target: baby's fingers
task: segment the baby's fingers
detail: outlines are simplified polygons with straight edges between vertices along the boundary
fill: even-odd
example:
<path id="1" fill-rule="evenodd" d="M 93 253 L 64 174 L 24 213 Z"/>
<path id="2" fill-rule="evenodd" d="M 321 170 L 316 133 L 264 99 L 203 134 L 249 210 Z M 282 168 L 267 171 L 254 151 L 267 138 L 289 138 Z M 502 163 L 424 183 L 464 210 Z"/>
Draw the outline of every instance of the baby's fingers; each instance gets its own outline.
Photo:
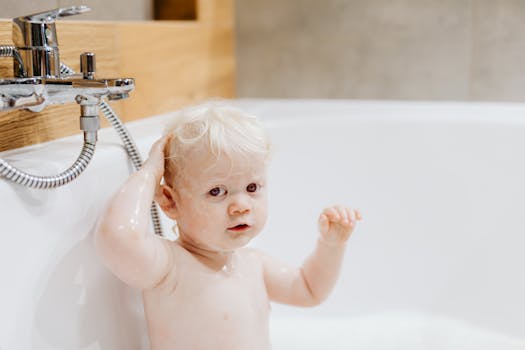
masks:
<path id="1" fill-rule="evenodd" d="M 344 218 L 343 217 L 339 210 L 335 207 L 328 207 L 323 210 L 322 214 L 326 216 L 327 219 L 331 222 L 338 222 L 342 220 Z"/>
<path id="2" fill-rule="evenodd" d="M 328 231 L 329 227 L 329 220 L 327 216 L 324 213 L 320 215 L 318 223 L 319 228 L 320 232 L 324 232 Z"/>
<path id="3" fill-rule="evenodd" d="M 345 208 L 346 214 L 350 221 L 350 222 L 355 224 L 357 221 L 361 220 L 361 215 L 359 211 L 357 210 L 353 210 L 349 208 Z"/>
<path id="4" fill-rule="evenodd" d="M 354 227 L 356 225 L 357 221 L 361 220 L 361 215 L 359 211 L 351 209 L 346 207 L 340 206 L 332 206 L 334 207 L 325 208 L 322 213 L 322 215 L 325 215 L 330 224 L 338 224 L 348 228 Z"/>
<path id="5" fill-rule="evenodd" d="M 164 151 L 167 144 L 170 138 L 168 135 L 166 135 L 157 140 L 151 147 L 148 158 L 143 164 L 141 168 L 143 170 L 152 172 L 157 180 L 159 182 L 164 173 L 165 159 L 165 155 Z"/>
<path id="6" fill-rule="evenodd" d="M 325 208 L 321 214 L 319 221 L 319 226 L 323 240 L 327 242 L 331 242 L 342 243 L 346 242 L 355 227 L 357 221 L 360 214 L 354 210 L 341 206 L 333 206 L 331 207 Z"/>
<path id="7" fill-rule="evenodd" d="M 152 146 L 150 150 L 150 156 L 154 155 L 155 154 L 164 154 L 164 150 L 170 138 L 170 136 L 169 135 L 165 135 L 156 141 Z"/>
<path id="8" fill-rule="evenodd" d="M 349 209 L 342 206 L 334 206 L 332 207 L 326 208 L 323 212 L 327 217 L 330 222 L 344 224 L 348 224 L 356 220 L 353 211 Z"/>

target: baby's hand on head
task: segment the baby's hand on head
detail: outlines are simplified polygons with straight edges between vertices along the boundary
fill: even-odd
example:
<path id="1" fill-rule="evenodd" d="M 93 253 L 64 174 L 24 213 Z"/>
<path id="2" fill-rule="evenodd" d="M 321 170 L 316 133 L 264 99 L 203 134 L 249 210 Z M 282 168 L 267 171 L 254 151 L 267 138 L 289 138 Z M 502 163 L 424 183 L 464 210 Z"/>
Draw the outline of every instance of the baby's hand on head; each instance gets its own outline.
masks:
<path id="1" fill-rule="evenodd" d="M 359 211 L 340 206 L 332 206 L 324 209 L 319 218 L 319 227 L 321 238 L 324 242 L 338 244 L 342 244 L 346 242 L 355 228 L 357 221 L 361 220 L 361 215 Z"/>
<path id="2" fill-rule="evenodd" d="M 160 181 L 164 174 L 165 158 L 165 148 L 169 141 L 170 138 L 167 134 L 154 143 L 151 148 L 149 154 L 148 159 L 143 163 L 142 169 L 149 171 L 154 175 L 157 181 Z"/>

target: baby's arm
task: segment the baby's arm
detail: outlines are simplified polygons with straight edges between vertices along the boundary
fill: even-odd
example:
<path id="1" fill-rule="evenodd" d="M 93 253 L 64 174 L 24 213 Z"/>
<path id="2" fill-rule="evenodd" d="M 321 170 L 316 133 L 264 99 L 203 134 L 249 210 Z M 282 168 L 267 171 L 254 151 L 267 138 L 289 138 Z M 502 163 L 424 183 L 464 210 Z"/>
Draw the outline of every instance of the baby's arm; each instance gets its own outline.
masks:
<path id="1" fill-rule="evenodd" d="M 168 139 L 164 136 L 152 146 L 149 157 L 140 170 L 131 175 L 125 183 L 109 202 L 107 209 L 100 220 L 95 235 L 95 245 L 105 263 L 111 271 L 127 284 L 144 289 L 157 285 L 166 275 L 170 268 L 171 252 L 167 241 L 148 233 L 150 222 L 150 209 L 156 189 L 164 173 L 164 148 Z"/>
<path id="2" fill-rule="evenodd" d="M 262 255 L 265 282 L 270 299 L 277 302 L 300 306 L 314 306 L 324 301 L 333 288 L 337 280 L 342 262 L 346 243 L 361 216 L 359 212 L 341 207 L 332 207 L 324 210 L 319 219 L 320 236 L 314 251 L 306 260 L 300 268 L 290 266 L 276 261 L 265 255 Z"/>

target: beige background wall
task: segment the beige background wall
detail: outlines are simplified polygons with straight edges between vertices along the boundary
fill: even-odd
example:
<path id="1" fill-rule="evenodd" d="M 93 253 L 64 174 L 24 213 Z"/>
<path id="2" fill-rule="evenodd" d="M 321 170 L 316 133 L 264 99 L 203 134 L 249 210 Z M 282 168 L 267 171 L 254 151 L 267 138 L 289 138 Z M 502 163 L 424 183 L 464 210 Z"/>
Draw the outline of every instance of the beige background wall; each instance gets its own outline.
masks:
<path id="1" fill-rule="evenodd" d="M 525 0 L 253 0 L 236 0 L 237 95 L 241 97 L 310 97 L 376 99 L 457 100 L 494 100 L 525 101 L 525 77 L 523 63 L 525 59 Z M 3 18 L 55 7 L 82 3 L 91 6 L 94 11 L 77 19 L 126 20 L 150 19 L 152 12 L 152 0 L 64 0 L 12 1 L 0 0 Z"/>
<path id="2" fill-rule="evenodd" d="M 239 96 L 359 98 L 368 99 L 497 100 L 525 101 L 525 0 L 287 0 L 237 0 L 236 4 L 237 52 L 238 73 L 237 87 Z"/>

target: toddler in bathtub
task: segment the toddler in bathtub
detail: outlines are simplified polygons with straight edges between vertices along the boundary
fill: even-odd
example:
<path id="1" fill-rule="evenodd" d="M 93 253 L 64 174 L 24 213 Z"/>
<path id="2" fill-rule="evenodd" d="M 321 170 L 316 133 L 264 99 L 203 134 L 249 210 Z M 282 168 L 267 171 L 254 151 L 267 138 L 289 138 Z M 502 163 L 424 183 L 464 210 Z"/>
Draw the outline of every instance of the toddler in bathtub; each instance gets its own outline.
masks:
<path id="1" fill-rule="evenodd" d="M 264 228 L 267 212 L 266 170 L 269 154 L 269 144 L 266 134 L 256 118 L 244 114 L 239 110 L 221 103 L 207 103 L 180 110 L 164 136 L 153 145 L 148 158 L 141 169 L 131 176 L 109 203 L 108 209 L 100 219 L 95 238 L 96 247 L 109 269 L 124 282 L 142 290 L 151 346 L 152 350 L 195 349 L 214 349 L 241 350 L 270 349 L 268 325 L 270 301 L 300 306 L 315 306 L 326 298 L 336 283 L 347 241 L 360 217 L 359 211 L 339 206 L 324 209 L 319 218 L 320 235 L 313 252 L 300 267 L 293 267 L 277 261 L 256 250 L 244 247 Z M 170 241 L 148 233 L 150 206 L 154 199 L 168 217 L 176 221 L 178 240 Z"/>

